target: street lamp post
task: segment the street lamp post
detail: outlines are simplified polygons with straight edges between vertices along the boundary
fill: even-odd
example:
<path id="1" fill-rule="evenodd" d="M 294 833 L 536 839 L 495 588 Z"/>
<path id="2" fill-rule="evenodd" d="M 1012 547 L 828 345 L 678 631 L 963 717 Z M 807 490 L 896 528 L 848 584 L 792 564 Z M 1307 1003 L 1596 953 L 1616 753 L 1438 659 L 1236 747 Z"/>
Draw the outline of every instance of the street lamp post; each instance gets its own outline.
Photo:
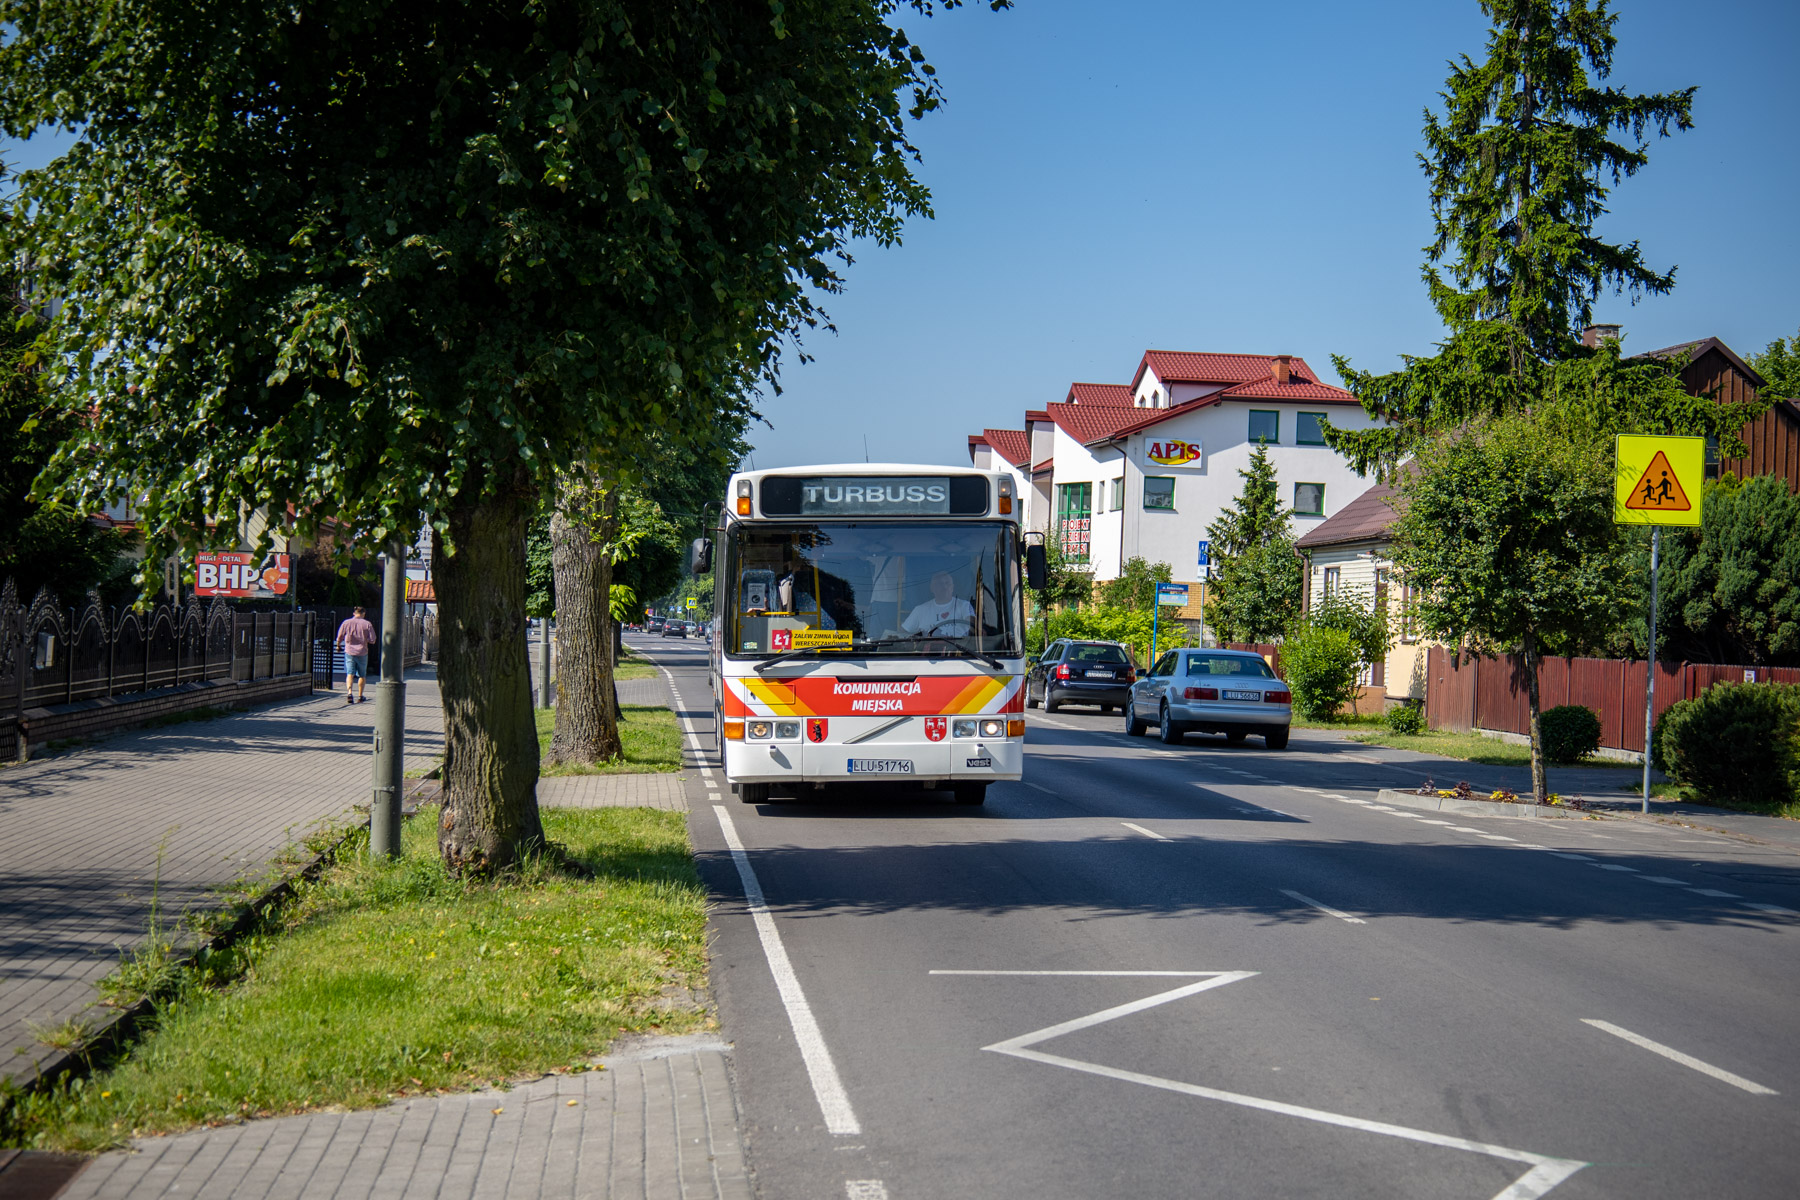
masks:
<path id="1" fill-rule="evenodd" d="M 403 784 L 404 682 L 402 667 L 404 652 L 404 603 L 406 544 L 398 538 L 389 545 L 384 561 L 380 677 L 376 690 L 376 708 L 373 736 L 373 785 L 370 816 L 370 856 L 378 858 L 398 858 L 400 851 L 401 789 Z"/>

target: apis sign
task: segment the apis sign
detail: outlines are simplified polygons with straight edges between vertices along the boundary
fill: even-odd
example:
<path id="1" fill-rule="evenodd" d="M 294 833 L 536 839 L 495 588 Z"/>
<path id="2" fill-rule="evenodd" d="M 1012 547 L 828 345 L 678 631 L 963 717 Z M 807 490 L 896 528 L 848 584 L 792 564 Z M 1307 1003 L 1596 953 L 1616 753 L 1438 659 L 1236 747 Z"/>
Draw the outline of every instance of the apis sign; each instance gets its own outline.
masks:
<path id="1" fill-rule="evenodd" d="M 1146 451 L 1146 457 L 1153 462 L 1167 466 L 1181 466 L 1201 459 L 1202 451 L 1200 443 L 1171 439 L 1149 442 Z"/>

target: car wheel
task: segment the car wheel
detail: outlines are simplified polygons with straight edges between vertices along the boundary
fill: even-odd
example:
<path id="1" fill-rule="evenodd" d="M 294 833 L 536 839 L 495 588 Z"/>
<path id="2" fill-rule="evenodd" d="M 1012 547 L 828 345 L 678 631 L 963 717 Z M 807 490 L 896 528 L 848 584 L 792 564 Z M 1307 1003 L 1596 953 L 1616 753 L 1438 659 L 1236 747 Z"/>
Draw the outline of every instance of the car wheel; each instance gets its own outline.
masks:
<path id="1" fill-rule="evenodd" d="M 1289 731 L 1286 727 L 1278 731 L 1272 730 L 1264 734 L 1265 746 L 1271 750 L 1281 750 L 1287 748 L 1289 741 Z"/>
<path id="2" fill-rule="evenodd" d="M 1026 689 L 1026 707 L 1030 709 L 1036 709 L 1039 704 L 1038 700 L 1032 692 L 1028 683 Z"/>
<path id="3" fill-rule="evenodd" d="M 953 785 L 954 802 L 960 806 L 980 806 L 984 803 L 987 786 L 986 782 L 959 782 Z"/>
<path id="4" fill-rule="evenodd" d="M 1058 712 L 1060 708 L 1060 703 L 1052 699 L 1046 689 L 1043 702 L 1043 709 L 1046 714 L 1052 714 Z"/>
<path id="5" fill-rule="evenodd" d="M 1241 745 L 1246 741 L 1248 734 L 1243 731 L 1231 731 L 1226 734 L 1228 743 L 1234 745 Z"/>
<path id="6" fill-rule="evenodd" d="M 1182 744 L 1185 732 L 1181 725 L 1172 719 L 1169 708 L 1166 703 L 1161 706 L 1159 713 L 1159 738 L 1162 743 L 1170 745 Z"/>
<path id="7" fill-rule="evenodd" d="M 762 804 L 768 802 L 771 790 L 771 785 L 766 783 L 742 783 L 737 786 L 739 801 L 746 804 Z"/>
<path id="8" fill-rule="evenodd" d="M 1135 737 L 1143 735 L 1148 728 L 1148 724 L 1135 716 L 1133 704 L 1128 702 L 1123 706 L 1125 734 Z"/>

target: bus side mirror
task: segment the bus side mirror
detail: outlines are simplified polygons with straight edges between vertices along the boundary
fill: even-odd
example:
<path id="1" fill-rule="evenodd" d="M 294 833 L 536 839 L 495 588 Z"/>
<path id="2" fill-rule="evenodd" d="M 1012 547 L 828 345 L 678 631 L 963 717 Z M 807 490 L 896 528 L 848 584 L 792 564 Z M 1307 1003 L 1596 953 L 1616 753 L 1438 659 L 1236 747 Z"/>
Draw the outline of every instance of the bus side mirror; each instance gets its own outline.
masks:
<path id="1" fill-rule="evenodd" d="M 698 576 L 710 573 L 712 566 L 712 543 L 710 539 L 702 537 L 694 539 L 690 547 L 691 567 L 691 574 Z"/>
<path id="2" fill-rule="evenodd" d="M 1043 544 L 1028 544 L 1025 549 L 1025 560 L 1027 583 L 1033 591 L 1042 591 L 1048 587 L 1048 576 L 1046 552 Z"/>

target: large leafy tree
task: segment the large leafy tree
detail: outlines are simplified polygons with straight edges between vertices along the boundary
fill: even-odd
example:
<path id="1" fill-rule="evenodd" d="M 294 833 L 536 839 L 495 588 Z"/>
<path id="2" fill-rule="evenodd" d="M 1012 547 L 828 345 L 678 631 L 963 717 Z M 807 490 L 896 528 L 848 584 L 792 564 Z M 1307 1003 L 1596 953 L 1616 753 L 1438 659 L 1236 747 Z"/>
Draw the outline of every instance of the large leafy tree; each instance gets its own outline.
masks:
<path id="1" fill-rule="evenodd" d="M 1533 789 L 1540 803 L 1548 793 L 1540 730 L 1539 668 L 1547 639 L 1596 639 L 1617 625 L 1626 588 L 1627 545 L 1613 519 L 1613 466 L 1609 459 L 1594 454 L 1589 439 L 1541 420 L 1518 416 L 1480 419 L 1459 432 L 1442 434 L 1418 446 L 1417 466 L 1401 484 L 1400 516 L 1393 529 L 1395 565 L 1417 590 L 1413 614 L 1425 634 L 1481 654 L 1518 648 L 1523 654 L 1531 739 Z"/>
<path id="2" fill-rule="evenodd" d="M 1340 356 L 1334 360 L 1346 384 L 1383 427 L 1368 431 L 1329 430 L 1326 439 L 1362 472 L 1392 469 L 1422 437 L 1486 416 L 1574 405 L 1597 437 L 1623 432 L 1709 434 L 1741 453 L 1737 434 L 1757 409 L 1688 396 L 1676 375 L 1681 363 L 1621 360 L 1616 341 L 1589 348 L 1577 340 L 1601 294 L 1660 295 L 1673 288 L 1676 274 L 1649 266 L 1636 242 L 1610 242 L 1595 232 L 1612 188 L 1648 163 L 1648 137 L 1690 128 L 1694 88 L 1638 95 L 1609 86 L 1617 18 L 1604 0 L 1481 0 L 1492 22 L 1483 61 L 1459 57 L 1445 84 L 1442 113 L 1426 110 L 1421 165 L 1429 181 L 1434 230 L 1422 276 L 1447 332 L 1435 355 L 1406 357 L 1400 371 L 1361 372 Z"/>
<path id="3" fill-rule="evenodd" d="M 897 240 L 905 216 L 928 211 L 905 124 L 940 102 L 932 69 L 891 18 L 899 0 L 817 0 L 775 7 L 679 0 L 113 0 L 0 0 L 0 130 L 20 138 L 47 126 L 78 130 L 75 146 L 44 170 L 23 175 L 19 211 L 0 243 L 33 263 L 44 291 L 67 301 L 43 328 L 37 353 L 58 368 L 64 404 L 92 417 L 50 465 L 50 491 L 86 506 L 139 490 L 152 565 L 171 549 L 203 540 L 211 516 L 261 506 L 294 513 L 302 535 L 327 518 L 376 545 L 431 523 L 440 603 L 447 749 L 440 848 L 454 870 L 495 868 L 543 839 L 534 799 L 537 766 L 524 637 L 526 520 L 556 472 L 604 451 L 627 460 L 653 435 L 703 428 L 734 402 L 745 365 L 772 375 L 779 345 L 815 322 L 851 239 Z"/>
<path id="4" fill-rule="evenodd" d="M 1790 339 L 1776 338 L 1761 352 L 1751 356 L 1749 362 L 1765 379 L 1764 395 L 1778 399 L 1800 399 L 1800 332 Z"/>
<path id="5" fill-rule="evenodd" d="M 1216 569 L 1216 582 L 1208 599 L 1206 622 L 1225 641 L 1270 642 L 1287 631 L 1300 607 L 1303 571 L 1294 550 L 1289 511 L 1281 505 L 1274 466 L 1261 444 L 1253 451 L 1248 469 L 1238 471 L 1243 482 L 1239 496 L 1207 528 L 1210 554 Z"/>
<path id="6" fill-rule="evenodd" d="M 1114 579 L 1098 584 L 1095 590 L 1100 605 L 1131 611 L 1149 611 L 1154 604 L 1156 584 L 1172 582 L 1172 567 L 1167 563 L 1160 562 L 1152 564 L 1140 556 L 1133 556 L 1126 560 L 1119 575 Z"/>

